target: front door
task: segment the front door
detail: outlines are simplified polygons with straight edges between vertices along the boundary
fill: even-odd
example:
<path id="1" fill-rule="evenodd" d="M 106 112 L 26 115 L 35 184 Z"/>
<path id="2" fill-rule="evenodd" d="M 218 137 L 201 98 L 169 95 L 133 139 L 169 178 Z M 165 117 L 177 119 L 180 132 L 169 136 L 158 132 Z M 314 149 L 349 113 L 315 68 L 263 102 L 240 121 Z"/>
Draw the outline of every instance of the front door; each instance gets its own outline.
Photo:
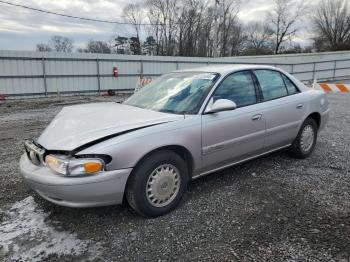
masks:
<path id="1" fill-rule="evenodd" d="M 263 109 L 263 105 L 258 103 L 255 86 L 252 75 L 250 71 L 242 71 L 230 75 L 223 80 L 215 91 L 210 101 L 212 103 L 219 99 L 228 99 L 236 103 L 237 107 L 235 110 L 202 115 L 202 160 L 203 172 L 222 167 L 256 155 L 262 152 L 264 144 L 265 124 L 265 118 L 262 113 Z"/>

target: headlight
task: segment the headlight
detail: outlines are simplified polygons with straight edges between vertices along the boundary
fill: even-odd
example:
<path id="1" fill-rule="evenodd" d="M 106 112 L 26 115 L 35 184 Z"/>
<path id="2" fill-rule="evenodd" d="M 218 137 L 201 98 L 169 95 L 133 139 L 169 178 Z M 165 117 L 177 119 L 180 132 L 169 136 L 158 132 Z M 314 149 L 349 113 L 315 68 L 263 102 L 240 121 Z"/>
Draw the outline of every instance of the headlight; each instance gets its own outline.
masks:
<path id="1" fill-rule="evenodd" d="M 49 155 L 45 157 L 45 161 L 46 165 L 54 171 L 60 174 L 67 175 L 67 172 L 69 161 L 68 159 L 61 158 L 51 155 Z"/>
<path id="2" fill-rule="evenodd" d="M 101 159 L 70 159 L 66 157 L 61 157 L 53 155 L 49 155 L 45 157 L 45 162 L 48 167 L 57 173 L 69 176 L 79 176 L 93 174 L 97 173 L 103 170 L 105 165 L 104 161 Z"/>

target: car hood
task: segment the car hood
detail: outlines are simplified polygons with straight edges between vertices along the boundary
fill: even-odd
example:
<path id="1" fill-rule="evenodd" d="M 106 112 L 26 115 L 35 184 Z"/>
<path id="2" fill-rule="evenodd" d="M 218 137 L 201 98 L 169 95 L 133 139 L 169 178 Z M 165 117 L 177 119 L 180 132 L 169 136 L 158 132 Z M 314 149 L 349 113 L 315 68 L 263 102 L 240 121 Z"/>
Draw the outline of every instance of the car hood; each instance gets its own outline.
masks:
<path id="1" fill-rule="evenodd" d="M 111 102 L 109 103 L 101 103 L 87 104 L 65 107 L 61 111 L 52 121 L 37 140 L 40 145 L 49 150 L 54 150 L 71 151 L 79 147 L 97 140 L 129 131 L 149 126 L 177 120 L 184 119 L 184 115 L 177 115 L 158 112 L 121 104 Z"/>

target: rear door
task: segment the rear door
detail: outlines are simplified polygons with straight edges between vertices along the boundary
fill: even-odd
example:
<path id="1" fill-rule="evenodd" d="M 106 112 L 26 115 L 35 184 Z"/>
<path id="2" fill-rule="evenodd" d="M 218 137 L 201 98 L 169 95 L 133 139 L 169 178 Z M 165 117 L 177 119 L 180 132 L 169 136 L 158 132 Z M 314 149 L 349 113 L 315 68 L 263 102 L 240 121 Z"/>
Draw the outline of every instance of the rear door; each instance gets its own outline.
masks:
<path id="1" fill-rule="evenodd" d="M 265 149 L 266 151 L 285 146 L 293 142 L 298 132 L 305 113 L 305 106 L 303 100 L 303 96 L 289 78 L 280 72 L 272 70 L 254 70 L 257 79 L 262 93 L 264 109 L 263 112 L 266 122 L 266 128 Z"/>
<path id="2" fill-rule="evenodd" d="M 215 91 L 211 99 L 210 104 L 219 99 L 229 99 L 237 104 L 237 109 L 230 111 L 202 115 L 202 148 L 203 172 L 224 166 L 252 156 L 261 153 L 263 149 L 265 128 L 265 119 L 262 113 L 263 105 L 258 103 L 257 88 L 254 81 L 253 74 L 249 71 L 241 71 L 228 76 L 223 80 Z"/>

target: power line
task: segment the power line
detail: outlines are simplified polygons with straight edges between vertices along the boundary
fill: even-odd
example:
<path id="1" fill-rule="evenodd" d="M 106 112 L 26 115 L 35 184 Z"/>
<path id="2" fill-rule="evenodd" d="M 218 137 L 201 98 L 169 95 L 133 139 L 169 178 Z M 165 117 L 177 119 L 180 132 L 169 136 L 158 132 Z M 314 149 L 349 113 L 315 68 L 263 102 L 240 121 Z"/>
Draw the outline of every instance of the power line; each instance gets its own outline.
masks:
<path id="1" fill-rule="evenodd" d="M 35 8 L 24 5 L 11 3 L 9 2 L 0 0 L 0 3 L 5 4 L 12 6 L 18 7 L 30 10 L 48 14 L 75 19 L 83 20 L 88 21 L 96 22 L 113 24 L 126 25 L 133 25 L 132 23 L 115 21 L 104 20 L 88 18 L 84 17 L 74 16 L 66 14 L 54 12 L 46 10 Z M 141 23 L 139 24 L 144 26 L 159 25 L 166 25 L 164 24 L 155 24 L 145 23 Z"/>

